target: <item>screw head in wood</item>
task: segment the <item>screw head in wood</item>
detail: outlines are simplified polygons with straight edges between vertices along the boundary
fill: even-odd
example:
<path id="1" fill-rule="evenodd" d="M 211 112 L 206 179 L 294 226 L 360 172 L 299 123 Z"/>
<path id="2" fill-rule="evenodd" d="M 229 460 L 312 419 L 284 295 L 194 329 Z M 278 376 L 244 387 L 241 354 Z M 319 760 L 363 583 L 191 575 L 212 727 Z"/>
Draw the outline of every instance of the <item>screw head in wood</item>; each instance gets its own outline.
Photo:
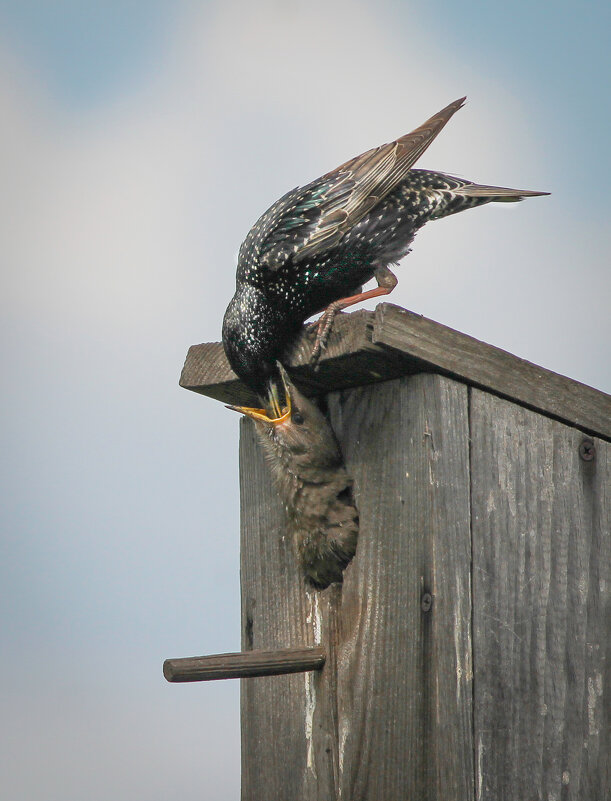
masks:
<path id="1" fill-rule="evenodd" d="M 582 460 L 587 461 L 592 461 L 595 457 L 596 451 L 595 446 L 593 441 L 589 439 L 584 439 L 581 443 L 579 447 L 579 454 Z"/>
<path id="2" fill-rule="evenodd" d="M 432 604 L 432 597 L 430 593 L 424 592 L 421 598 L 421 608 L 423 612 L 427 612 L 431 610 Z"/>

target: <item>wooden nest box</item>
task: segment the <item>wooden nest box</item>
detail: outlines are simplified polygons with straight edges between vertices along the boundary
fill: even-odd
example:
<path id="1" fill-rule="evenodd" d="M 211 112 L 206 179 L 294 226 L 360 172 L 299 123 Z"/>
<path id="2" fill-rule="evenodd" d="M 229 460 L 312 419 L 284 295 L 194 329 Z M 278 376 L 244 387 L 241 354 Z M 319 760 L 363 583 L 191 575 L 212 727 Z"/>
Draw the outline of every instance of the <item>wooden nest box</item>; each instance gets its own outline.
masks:
<path id="1" fill-rule="evenodd" d="M 388 303 L 372 311 L 339 316 L 317 373 L 306 366 L 314 332 L 305 332 L 291 362 L 291 375 L 305 394 L 326 396 L 330 419 L 354 482 L 361 523 L 357 553 L 340 584 L 319 593 L 306 588 L 297 566 L 292 544 L 283 534 L 284 514 L 249 420 L 242 420 L 240 450 L 242 639 L 243 661 L 260 659 L 259 650 L 289 654 L 310 654 L 297 673 L 242 680 L 242 799 L 250 801 L 402 801 L 602 801 L 610 797 L 611 637 L 611 397 Z M 226 402 L 252 405 L 253 399 L 231 372 L 218 342 L 190 348 L 180 385 Z"/>

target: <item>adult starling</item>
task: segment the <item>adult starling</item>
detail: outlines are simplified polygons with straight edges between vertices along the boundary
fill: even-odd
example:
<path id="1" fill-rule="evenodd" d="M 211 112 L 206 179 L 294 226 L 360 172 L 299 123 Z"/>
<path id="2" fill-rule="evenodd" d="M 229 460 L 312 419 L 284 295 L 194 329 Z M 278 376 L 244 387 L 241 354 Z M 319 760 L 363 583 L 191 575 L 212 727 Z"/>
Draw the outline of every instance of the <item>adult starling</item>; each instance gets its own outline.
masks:
<path id="1" fill-rule="evenodd" d="M 243 407 L 228 407 L 252 417 L 272 471 L 272 476 L 287 513 L 288 528 L 293 537 L 300 562 L 307 580 L 314 588 L 323 589 L 333 582 L 341 582 L 343 570 L 355 554 L 358 531 L 358 515 L 352 496 L 352 481 L 345 469 L 340 449 L 333 431 L 325 417 L 315 404 L 303 396 L 294 386 L 280 363 L 278 369 L 286 404 L 276 419 L 270 419 L 265 413 Z"/>
<path id="2" fill-rule="evenodd" d="M 254 225 L 240 248 L 236 278 L 236 291 L 224 315 L 223 342 L 230 364 L 239 377 L 260 397 L 268 415 L 277 415 L 282 403 L 278 396 L 281 385 L 276 363 L 288 354 L 305 320 L 325 308 L 313 357 L 317 355 L 336 312 L 356 302 L 390 293 L 398 281 L 389 268 L 407 254 L 414 235 L 426 222 L 493 201 L 510 202 L 548 193 L 480 185 L 442 173 L 411 168 L 466 99 L 461 98 L 440 111 L 417 129 L 388 144 L 369 150 L 302 188 L 293 189 L 276 202 Z M 363 293 L 358 289 L 374 276 L 379 287 Z"/>

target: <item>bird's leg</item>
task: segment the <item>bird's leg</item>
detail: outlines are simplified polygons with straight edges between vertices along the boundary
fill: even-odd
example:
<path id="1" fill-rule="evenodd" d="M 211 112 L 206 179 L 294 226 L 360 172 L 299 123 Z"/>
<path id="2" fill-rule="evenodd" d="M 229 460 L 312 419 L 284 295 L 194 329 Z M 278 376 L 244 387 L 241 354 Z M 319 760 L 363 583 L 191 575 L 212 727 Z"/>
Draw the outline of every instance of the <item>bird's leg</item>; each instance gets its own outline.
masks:
<path id="1" fill-rule="evenodd" d="M 310 358 L 310 365 L 316 365 L 322 351 L 326 346 L 336 314 L 348 307 L 362 301 L 388 294 L 396 287 L 398 280 L 392 271 L 387 266 L 380 266 L 374 271 L 374 276 L 378 284 L 377 288 L 332 302 L 325 310 L 318 321 L 316 338 Z"/>

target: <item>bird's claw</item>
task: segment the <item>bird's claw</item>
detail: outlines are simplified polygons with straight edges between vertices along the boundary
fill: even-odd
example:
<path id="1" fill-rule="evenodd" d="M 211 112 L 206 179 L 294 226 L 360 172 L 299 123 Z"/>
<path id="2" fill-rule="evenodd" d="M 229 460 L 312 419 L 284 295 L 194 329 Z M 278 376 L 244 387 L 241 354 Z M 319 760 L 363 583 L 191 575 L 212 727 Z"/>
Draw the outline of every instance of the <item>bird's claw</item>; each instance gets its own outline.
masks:
<path id="1" fill-rule="evenodd" d="M 326 349 L 328 341 L 335 317 L 341 310 L 341 303 L 335 302 L 329 305 L 317 322 L 317 332 L 315 342 L 310 357 L 310 364 L 314 369 L 318 369 L 318 362 L 323 350 Z"/>

